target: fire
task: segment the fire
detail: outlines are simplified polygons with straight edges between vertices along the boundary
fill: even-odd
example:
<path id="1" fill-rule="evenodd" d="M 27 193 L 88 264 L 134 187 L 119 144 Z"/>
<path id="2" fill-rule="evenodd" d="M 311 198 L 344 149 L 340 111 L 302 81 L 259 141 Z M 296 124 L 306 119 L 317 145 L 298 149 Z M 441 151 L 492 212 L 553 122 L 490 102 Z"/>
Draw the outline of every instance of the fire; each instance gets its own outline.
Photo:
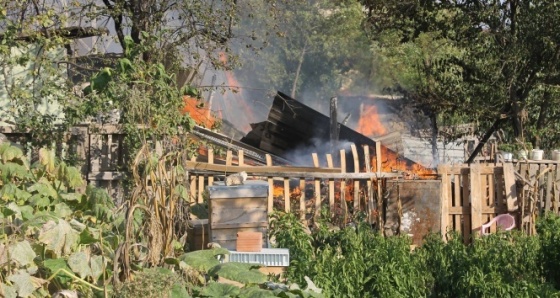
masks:
<path id="1" fill-rule="evenodd" d="M 212 114 L 209 108 L 205 108 L 203 102 L 195 98 L 188 96 L 184 96 L 183 99 L 185 105 L 182 110 L 182 113 L 189 113 L 190 117 L 199 125 L 208 128 L 213 128 L 216 122 L 216 118 Z"/>
<path id="2" fill-rule="evenodd" d="M 422 176 L 426 176 L 435 174 L 435 171 L 428 169 L 405 158 L 390 150 L 386 146 L 381 146 L 381 172 L 402 172 L 409 175 Z M 373 137 L 383 135 L 387 133 L 387 129 L 383 125 L 380 119 L 376 105 L 362 105 L 360 118 L 358 122 L 357 131 L 369 137 Z M 374 156 L 371 161 L 375 171 L 377 171 L 376 167 L 377 163 L 377 156 Z"/>
<path id="3" fill-rule="evenodd" d="M 381 146 L 381 172 L 404 172 L 405 174 L 417 176 L 411 178 L 415 178 L 429 176 L 436 174 L 434 170 L 426 168 L 419 164 L 413 162 L 405 158 L 390 150 L 386 146 Z M 377 171 L 377 155 L 373 157 L 371 162 L 375 171 Z"/>
<path id="4" fill-rule="evenodd" d="M 382 135 L 386 134 L 386 130 L 379 118 L 377 107 L 373 105 L 364 105 L 361 109 L 361 113 L 360 117 L 356 131 L 357 131 L 369 137 L 373 137 Z"/>

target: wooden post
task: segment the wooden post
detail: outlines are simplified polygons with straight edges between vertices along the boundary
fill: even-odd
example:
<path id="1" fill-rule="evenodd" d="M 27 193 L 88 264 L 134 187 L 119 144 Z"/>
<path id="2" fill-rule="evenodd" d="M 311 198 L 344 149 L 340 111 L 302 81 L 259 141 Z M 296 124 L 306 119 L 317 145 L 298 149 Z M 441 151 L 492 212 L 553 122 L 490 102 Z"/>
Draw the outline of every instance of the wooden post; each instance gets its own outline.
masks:
<path id="1" fill-rule="evenodd" d="M 504 163 L 503 166 L 504 183 L 506 200 L 507 210 L 509 212 L 514 212 L 518 210 L 517 190 L 516 187 L 515 175 L 513 165 L 512 163 Z"/>
<path id="2" fill-rule="evenodd" d="M 208 162 L 209 164 L 213 164 L 214 162 L 214 153 L 213 148 L 208 148 Z M 213 175 L 209 175 L 208 180 L 208 185 L 212 186 L 214 181 L 214 177 Z"/>
<path id="3" fill-rule="evenodd" d="M 271 176 L 267 177 L 267 181 L 269 186 L 268 197 L 268 205 L 267 210 L 269 214 L 273 212 L 273 187 L 274 189 L 273 181 L 273 177 L 269 177 Z M 270 155 L 266 153 L 265 157 L 267 166 L 272 166 L 272 159 Z"/>
<path id="4" fill-rule="evenodd" d="M 238 164 L 239 166 L 243 166 L 244 164 L 244 152 L 243 150 L 239 150 L 238 153 Z"/>
<path id="5" fill-rule="evenodd" d="M 354 179 L 353 203 L 354 207 L 353 214 L 355 214 L 360 210 L 359 185 L 359 181 L 356 179 Z M 358 174 L 360 170 L 359 165 L 359 159 L 356 146 L 355 144 L 351 144 L 351 149 L 353 158 L 354 168 L 354 172 Z"/>
<path id="6" fill-rule="evenodd" d="M 227 150 L 226 155 L 226 166 L 230 166 L 232 165 L 233 155 L 232 151 L 231 150 Z"/>
<path id="7" fill-rule="evenodd" d="M 335 208 L 335 188 L 334 179 L 329 179 L 329 209 L 331 213 L 331 216 L 334 216 Z M 333 163 L 333 159 L 331 154 L 326 154 L 327 166 L 327 167 L 332 168 L 334 167 Z"/>
<path id="8" fill-rule="evenodd" d="M 192 173 L 189 178 L 190 182 L 190 200 L 193 204 L 195 202 L 196 194 L 196 183 L 197 179 L 196 175 L 192 175 Z M 196 157 L 192 156 L 194 157 L 191 157 L 191 161 L 195 162 L 196 161 Z"/>
<path id="9" fill-rule="evenodd" d="M 315 212 L 314 216 L 317 217 L 320 215 L 321 209 L 321 190 L 320 181 L 319 177 L 314 179 L 315 197 Z M 315 167 L 320 167 L 317 153 L 313 153 L 312 155 L 313 163 Z"/>
<path id="10" fill-rule="evenodd" d="M 304 178 L 300 178 L 300 185 L 299 185 L 301 193 L 300 198 L 300 220 L 305 220 L 306 216 L 305 194 L 306 193 L 305 188 L 305 180 Z"/>
<path id="11" fill-rule="evenodd" d="M 370 225 L 373 221 L 373 219 L 372 214 L 374 210 L 373 192 L 372 183 L 372 179 L 368 179 L 366 183 L 367 183 L 367 193 L 366 197 L 367 203 L 367 218 Z M 369 146 L 365 145 L 363 147 L 364 152 L 365 166 L 366 172 L 371 172 L 371 163 Z"/>
<path id="12" fill-rule="evenodd" d="M 547 173 L 546 184 L 548 185 L 546 186 L 545 201 L 545 211 L 549 213 L 552 209 L 552 195 L 553 183 L 555 171 L 551 170 Z M 550 169 L 554 169 L 555 165 L 553 164 L 549 164 L 547 165 Z"/>
<path id="13" fill-rule="evenodd" d="M 345 180 L 344 178 L 340 180 L 340 193 L 341 191 L 340 200 L 340 204 L 341 208 L 344 213 L 344 222 L 346 222 L 348 214 L 348 207 L 346 201 L 346 178 Z M 345 173 L 346 171 L 346 153 L 344 149 L 341 149 L 339 155 L 340 153 L 340 163 L 341 173 Z"/>
<path id="14" fill-rule="evenodd" d="M 337 99 L 336 97 L 332 97 L 330 101 L 330 133 L 331 149 L 331 153 L 334 153 L 338 145 L 339 131 L 339 127 L 337 117 Z"/>
<path id="15" fill-rule="evenodd" d="M 288 177 L 284 177 L 284 181 L 283 190 L 285 206 L 285 212 L 288 213 L 291 211 L 290 189 L 289 183 L 289 179 Z"/>
<path id="16" fill-rule="evenodd" d="M 440 228 L 441 234 L 444 240 L 448 239 L 446 238 L 449 224 L 449 204 L 450 200 L 449 195 L 450 178 L 448 174 L 449 169 L 447 165 L 442 165 L 438 167 L 438 173 L 441 177 L 441 200 L 440 198 L 441 209 Z"/>
<path id="17" fill-rule="evenodd" d="M 471 194 L 470 192 L 471 212 L 471 233 L 473 238 L 480 234 L 480 230 L 482 223 L 482 204 L 481 181 L 481 173 L 479 164 L 472 164 L 470 167 L 470 186 Z"/>

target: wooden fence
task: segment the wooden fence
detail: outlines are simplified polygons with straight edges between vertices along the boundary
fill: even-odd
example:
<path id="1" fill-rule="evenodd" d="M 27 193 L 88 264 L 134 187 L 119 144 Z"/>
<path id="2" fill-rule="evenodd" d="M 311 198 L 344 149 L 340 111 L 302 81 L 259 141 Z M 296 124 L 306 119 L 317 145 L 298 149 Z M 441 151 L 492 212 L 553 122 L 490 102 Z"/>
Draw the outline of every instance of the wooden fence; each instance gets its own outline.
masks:
<path id="1" fill-rule="evenodd" d="M 204 192 L 207 186 L 219 179 L 223 180 L 225 176 L 233 173 L 246 172 L 250 179 L 259 179 L 267 181 L 270 189 L 267 201 L 267 209 L 269 213 L 276 209 L 280 209 L 289 212 L 297 212 L 302 220 L 309 219 L 310 215 L 318 215 L 323 206 L 328 206 L 331 211 L 337 213 L 341 212 L 349 216 L 358 211 L 366 212 L 370 221 L 381 221 L 381 217 L 373 218 L 373 214 L 381 214 L 376 210 L 381 210 L 382 187 L 384 179 L 400 177 L 401 173 L 385 173 L 377 170 L 382 168 L 382 163 L 380 155 L 370 158 L 370 150 L 368 145 L 358 149 L 355 145 L 350 145 L 355 172 L 346 174 L 346 150 L 340 150 L 336 162 L 331 154 L 326 154 L 323 165 L 320 164 L 320 158 L 316 153 L 311 156 L 315 167 L 276 166 L 272 164 L 272 159 L 270 155 L 266 155 L 267 165 L 251 166 L 244 163 L 245 158 L 243 150 L 238 150 L 235 156 L 232 150 L 227 151 L 225 158 L 217 160 L 211 147 L 207 151 L 207 160 L 203 162 L 192 160 L 186 163 L 189 174 L 190 197 L 193 203 L 204 203 Z M 359 153 L 364 155 L 365 165 L 359 165 Z M 369 160 L 374 160 L 375 167 L 370 164 Z M 382 152 L 378 146 L 375 152 Z"/>
<path id="2" fill-rule="evenodd" d="M 121 184 L 123 176 L 121 170 L 125 163 L 124 135 L 119 127 L 115 125 L 80 125 L 72 127 L 68 133 L 64 134 L 64 143 L 53 143 L 51 147 L 57 150 L 57 156 L 65 159 L 72 160 L 81 170 L 82 175 L 88 184 L 100 187 L 105 188 L 114 199 L 118 201 L 123 199 L 124 193 L 123 188 Z M 30 141 L 31 135 L 17 131 L 11 126 L 0 126 L 0 132 L 6 135 L 10 141 L 17 143 L 25 149 L 28 155 L 28 159 L 32 160 L 36 156 L 37 152 L 30 151 Z"/>
<path id="3" fill-rule="evenodd" d="M 486 223 L 499 214 L 509 213 L 516 217 L 516 226 L 529 234 L 535 234 L 535 218 L 544 211 L 559 213 L 559 204 L 560 196 L 558 180 L 560 179 L 560 170 L 556 161 L 522 161 L 524 162 L 497 164 L 479 164 L 452 166 L 440 166 L 437 171 L 441 176 L 441 231 L 444 235 L 449 231 L 458 231 L 464 236 L 466 241 L 473 235 L 480 234 L 481 225 Z"/>
<path id="4" fill-rule="evenodd" d="M 266 156 L 266 165 L 248 165 L 243 150 L 229 150 L 223 155 L 217 156 L 211 148 L 207 148 L 205 156 L 194 158 L 186 163 L 186 168 L 189 172 L 189 183 L 190 199 L 192 203 L 201 203 L 207 186 L 229 174 L 245 171 L 253 179 L 262 179 L 268 181 L 270 189 L 267 209 L 271 212 L 274 207 L 283 209 L 288 212 L 293 211 L 298 212 L 302 218 L 311 213 L 318 214 L 323 205 L 329 206 L 331 211 L 344 212 L 349 215 L 359 210 L 367 213 L 369 218 L 373 214 L 380 214 L 374 210 L 382 209 L 381 201 L 375 198 L 382 198 L 382 187 L 384 179 L 398 177 L 402 173 L 383 173 L 380 144 L 375 148 L 350 146 L 350 155 L 341 149 L 336 158 L 329 154 L 325 156 L 312 155 L 314 167 L 273 166 L 271 156 Z M 73 159 L 78 165 L 87 183 L 107 189 L 110 195 L 119 203 L 123 198 L 124 194 L 122 169 L 125 164 L 126 152 L 124 145 L 124 135 L 118 125 L 84 125 L 74 127 L 65 135 L 63 144 L 53 144 L 59 157 Z M 5 134 L 11 141 L 19 144 L 25 149 L 29 149 L 29 134 L 19 132 L 9 126 L 1 126 L 0 132 Z M 352 163 L 354 172 L 345 174 L 346 162 Z M 27 150 L 30 161 L 37 154 L 31 150 Z M 352 156 L 351 161 L 346 160 L 347 156 Z M 365 160 L 364 164 L 360 164 L 359 160 Z"/>

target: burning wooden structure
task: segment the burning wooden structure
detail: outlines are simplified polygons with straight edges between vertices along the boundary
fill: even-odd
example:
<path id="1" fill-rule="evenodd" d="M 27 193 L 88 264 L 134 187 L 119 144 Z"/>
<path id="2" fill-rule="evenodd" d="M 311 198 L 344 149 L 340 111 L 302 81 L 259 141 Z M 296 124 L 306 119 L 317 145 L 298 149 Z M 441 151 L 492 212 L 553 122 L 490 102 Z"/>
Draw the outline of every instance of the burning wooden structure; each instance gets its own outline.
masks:
<path id="1" fill-rule="evenodd" d="M 282 93 L 278 92 L 274 99 L 268 115 L 268 119 L 262 122 L 252 124 L 252 130 L 240 141 L 254 147 L 300 164 L 311 164 L 310 153 L 316 153 L 323 155 L 329 153 L 335 155 L 342 149 L 348 150 L 351 144 L 358 146 L 367 146 L 371 148 L 376 148 L 369 163 L 374 166 L 374 171 L 389 172 L 403 172 L 408 175 L 432 176 L 429 178 L 435 178 L 433 170 L 425 168 L 421 165 L 410 160 L 368 137 L 355 131 L 343 124 L 338 123 L 339 139 L 331 142 L 331 119 L 327 116 Z M 355 169 L 353 163 L 348 163 L 345 171 L 352 172 L 363 169 Z M 365 155 L 359 154 L 360 165 L 365 166 Z M 378 156 L 385 156 L 380 164 L 381 168 L 376 168 Z M 348 154 L 347 158 L 352 158 Z"/>

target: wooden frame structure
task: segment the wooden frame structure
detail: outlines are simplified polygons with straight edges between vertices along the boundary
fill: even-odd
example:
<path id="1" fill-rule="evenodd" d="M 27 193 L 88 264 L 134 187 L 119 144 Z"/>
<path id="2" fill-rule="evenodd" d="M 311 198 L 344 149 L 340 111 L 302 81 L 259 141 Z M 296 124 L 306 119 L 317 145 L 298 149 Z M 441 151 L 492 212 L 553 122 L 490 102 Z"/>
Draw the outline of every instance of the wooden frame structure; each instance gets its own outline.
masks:
<path id="1" fill-rule="evenodd" d="M 463 235 L 465 241 L 469 241 L 471 236 L 479 234 L 481 226 L 500 214 L 508 213 L 516 217 L 517 227 L 528 234 L 535 234 L 535 219 L 544 212 L 553 212 L 560 215 L 560 162 L 548 160 L 541 161 L 521 161 L 514 163 L 460 165 L 456 166 L 440 166 L 437 171 L 441 176 L 441 232 L 444 236 L 450 231 L 456 231 Z"/>

